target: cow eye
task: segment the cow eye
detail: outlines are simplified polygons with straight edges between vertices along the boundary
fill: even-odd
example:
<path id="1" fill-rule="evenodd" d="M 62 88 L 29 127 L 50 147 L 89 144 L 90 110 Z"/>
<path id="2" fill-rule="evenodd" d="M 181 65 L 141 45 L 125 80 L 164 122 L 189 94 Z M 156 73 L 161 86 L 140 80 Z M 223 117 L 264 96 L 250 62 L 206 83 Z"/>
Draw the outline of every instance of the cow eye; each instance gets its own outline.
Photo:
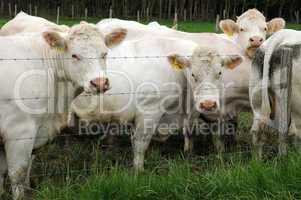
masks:
<path id="1" fill-rule="evenodd" d="M 267 30 L 266 26 L 264 29 L 265 33 Z"/>
<path id="2" fill-rule="evenodd" d="M 220 77 L 222 74 L 221 70 L 218 74 Z"/>
<path id="3" fill-rule="evenodd" d="M 78 61 L 81 60 L 79 56 L 75 54 L 72 54 L 72 58 L 78 60 Z"/>
<path id="4" fill-rule="evenodd" d="M 240 27 L 240 31 L 243 32 L 246 30 L 242 28 L 241 29 Z"/>

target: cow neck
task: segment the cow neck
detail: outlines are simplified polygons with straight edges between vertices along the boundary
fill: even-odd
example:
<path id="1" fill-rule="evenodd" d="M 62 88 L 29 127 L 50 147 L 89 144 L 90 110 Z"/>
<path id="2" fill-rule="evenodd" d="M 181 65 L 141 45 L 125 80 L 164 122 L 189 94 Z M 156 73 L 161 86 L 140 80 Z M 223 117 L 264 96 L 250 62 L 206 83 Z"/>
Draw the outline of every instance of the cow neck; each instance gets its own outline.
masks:
<path id="1" fill-rule="evenodd" d="M 48 75 L 48 87 L 49 95 L 54 98 L 50 99 L 48 107 L 55 113 L 66 113 L 69 108 L 70 103 L 68 93 L 67 87 L 69 82 L 72 83 L 70 76 L 65 69 L 66 65 L 69 65 L 71 61 L 67 58 L 66 53 L 57 49 L 52 49 L 48 47 L 42 47 L 43 66 L 47 69 Z"/>

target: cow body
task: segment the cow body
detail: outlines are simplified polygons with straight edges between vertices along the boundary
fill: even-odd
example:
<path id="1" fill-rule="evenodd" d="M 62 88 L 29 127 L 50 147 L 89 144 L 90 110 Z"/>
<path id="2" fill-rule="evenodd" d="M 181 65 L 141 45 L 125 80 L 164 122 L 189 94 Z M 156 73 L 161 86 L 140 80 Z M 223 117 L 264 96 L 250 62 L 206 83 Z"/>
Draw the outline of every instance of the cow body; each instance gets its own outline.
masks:
<path id="1" fill-rule="evenodd" d="M 192 41 L 203 46 L 212 47 L 212 44 L 217 45 L 213 47 L 218 54 L 227 56 L 228 55 L 244 55 L 244 50 L 238 45 L 226 36 L 222 37 L 218 34 L 212 33 L 189 33 L 178 31 L 168 28 L 162 28 L 157 26 L 156 24 L 151 28 L 136 22 L 129 22 L 125 20 L 120 20 L 114 19 L 112 20 L 102 21 L 96 25 L 101 29 L 107 28 L 108 30 L 117 26 L 120 26 L 128 29 L 128 36 L 125 40 L 133 40 L 141 38 L 145 36 L 149 37 L 158 36 L 170 37 L 179 39 L 183 39 Z M 243 63 L 231 71 L 226 69 L 223 74 L 223 84 L 210 89 L 212 91 L 219 91 L 221 87 L 225 87 L 224 95 L 219 97 L 216 95 L 212 100 L 219 102 L 222 101 L 224 110 L 222 116 L 217 112 L 204 112 L 202 116 L 206 121 L 216 123 L 218 119 L 222 119 L 226 121 L 235 121 L 239 112 L 244 111 L 250 111 L 251 109 L 249 102 L 249 97 L 248 93 L 249 87 L 249 77 L 251 66 L 251 60 L 247 57 L 245 57 Z M 185 141 L 185 151 L 191 151 L 192 144 L 192 140 L 190 140 L 188 134 L 185 133 L 186 136 Z M 221 133 L 214 133 L 217 135 L 217 139 L 216 143 L 218 143 L 217 147 L 218 151 L 223 151 L 223 146 L 219 140 Z M 177 118 L 174 116 L 170 116 L 161 120 L 163 122 L 165 121 L 170 122 L 172 121 Z M 160 134 L 165 135 L 169 133 L 165 130 L 159 130 Z"/>
<path id="2" fill-rule="evenodd" d="M 257 156 L 262 157 L 263 151 L 262 153 L 263 142 L 258 136 L 258 132 L 262 131 L 262 125 L 268 125 L 273 127 L 280 131 L 279 153 L 283 155 L 286 151 L 286 135 L 288 131 L 290 135 L 296 136 L 295 139 L 300 140 L 301 127 L 300 118 L 301 117 L 300 102 L 301 93 L 300 86 L 301 82 L 299 76 L 301 72 L 300 66 L 301 62 L 301 56 L 300 52 L 301 40 L 300 41 L 301 32 L 292 30 L 281 30 L 275 34 L 265 42 L 257 53 L 252 69 L 250 85 L 250 93 L 251 105 L 253 110 L 254 116 L 252 128 L 253 140 L 255 146 L 257 150 Z M 282 121 L 278 121 L 285 110 L 281 107 L 286 104 L 285 90 L 289 90 L 291 88 L 282 87 L 278 88 L 283 84 L 287 84 L 287 79 L 283 78 L 283 75 L 286 76 L 286 69 L 291 61 L 292 67 L 291 112 L 291 118 L 290 129 L 286 126 L 281 126 Z M 278 53 L 284 48 L 290 48 L 292 52 L 285 66 L 280 64 L 284 58 Z"/>
<path id="3" fill-rule="evenodd" d="M 0 36 L 15 35 L 13 34 L 24 33 L 35 32 L 39 32 L 46 29 L 52 29 L 61 32 L 67 32 L 69 29 L 69 27 L 64 25 L 58 25 L 43 18 L 29 15 L 23 12 L 19 12 L 13 19 L 8 22 L 3 26 L 2 27 L 0 31 Z"/>
<path id="4" fill-rule="evenodd" d="M 178 107 L 175 111 L 178 115 L 183 115 L 182 102 L 182 97 L 186 87 L 186 80 L 183 71 L 175 71 L 169 67 L 167 56 L 172 53 L 177 53 L 183 55 L 191 54 L 196 46 L 193 42 L 187 41 L 179 41 L 172 39 L 167 39 L 153 38 L 150 41 L 149 38 L 135 41 L 127 41 L 113 50 L 108 54 L 108 65 L 107 72 L 112 88 L 107 94 L 96 97 L 91 97 L 91 99 L 83 98 L 86 94 L 82 94 L 73 101 L 73 108 L 80 118 L 103 123 L 107 122 L 114 123 L 134 123 L 134 133 L 132 137 L 132 141 L 134 154 L 134 167 L 138 170 L 143 169 L 144 155 L 151 139 L 158 127 L 159 122 L 163 115 L 176 105 Z M 163 56 L 160 58 L 150 58 L 159 55 Z M 117 59 L 110 59 L 110 57 L 117 57 Z M 153 48 L 144 48 L 149 45 Z M 146 56 L 150 57 L 148 59 L 142 58 Z M 122 57 L 130 57 L 125 59 Z"/>
<path id="5" fill-rule="evenodd" d="M 65 86 L 68 84 L 72 84 L 75 90 L 80 87 L 92 94 L 105 91 L 109 88 L 101 80 L 106 79 L 102 70 L 105 65 L 104 59 L 88 59 L 91 58 L 96 58 L 108 51 L 106 40 L 111 41 L 111 35 L 103 36 L 95 26 L 85 23 L 72 27 L 66 36 L 61 36 L 60 33 L 52 30 L 46 31 L 40 33 L 20 34 L 12 36 L 1 37 L 0 42 L 3 49 L 0 54 L 1 62 L 1 71 L 0 76 L 3 87 L 0 93 L 0 104 L 1 112 L 0 125 L 1 131 L 0 135 L 1 139 L 1 144 L 5 148 L 0 153 L 1 160 L 0 189 L 3 193 L 3 177 L 7 170 L 12 186 L 13 199 L 21 199 L 24 194 L 24 188 L 26 185 L 26 176 L 31 157 L 32 150 L 42 146 L 56 136 L 56 135 L 67 123 L 67 116 L 72 97 L 73 92 L 69 93 L 71 89 Z M 116 33 L 114 33 L 114 38 L 116 38 Z"/>

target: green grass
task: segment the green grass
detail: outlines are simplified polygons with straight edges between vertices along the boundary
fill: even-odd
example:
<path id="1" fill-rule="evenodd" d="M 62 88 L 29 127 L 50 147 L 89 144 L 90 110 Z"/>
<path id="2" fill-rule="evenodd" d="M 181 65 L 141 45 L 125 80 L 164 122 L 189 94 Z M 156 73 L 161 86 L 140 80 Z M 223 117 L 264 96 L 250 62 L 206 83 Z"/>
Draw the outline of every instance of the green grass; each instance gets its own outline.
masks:
<path id="1" fill-rule="evenodd" d="M 63 200 L 103 200 L 107 199 L 124 200 L 129 199 L 134 200 L 143 199 L 158 200 L 162 199 L 169 200 L 217 199 L 282 199 L 301 199 L 301 158 L 299 154 L 292 153 L 286 158 L 281 159 L 277 158 L 271 161 L 265 162 L 252 161 L 248 162 L 237 161 L 237 156 L 229 157 L 227 162 L 223 163 L 204 160 L 195 163 L 191 160 L 180 158 L 175 158 L 172 160 L 162 161 L 157 157 L 158 165 L 137 176 L 129 169 L 119 165 L 109 166 L 103 166 L 94 170 L 88 175 L 66 176 L 64 181 L 59 183 L 49 180 L 42 183 L 39 187 L 35 199 L 40 200 L 58 199 Z"/>

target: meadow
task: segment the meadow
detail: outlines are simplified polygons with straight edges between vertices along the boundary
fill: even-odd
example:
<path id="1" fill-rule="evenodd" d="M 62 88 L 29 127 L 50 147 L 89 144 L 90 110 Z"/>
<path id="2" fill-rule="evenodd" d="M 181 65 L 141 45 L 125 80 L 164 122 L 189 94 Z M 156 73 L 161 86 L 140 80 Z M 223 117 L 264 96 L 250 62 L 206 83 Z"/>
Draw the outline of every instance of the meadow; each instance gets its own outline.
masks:
<path id="1" fill-rule="evenodd" d="M 214 153 L 210 136 L 197 138 L 195 152 L 191 155 L 183 154 L 183 140 L 181 136 L 171 138 L 164 144 L 153 142 L 147 154 L 145 171 L 137 176 L 131 169 L 131 161 L 132 157 L 130 139 L 125 137 L 116 138 L 114 146 L 108 146 L 98 136 L 80 137 L 60 137 L 50 144 L 35 152 L 36 157 L 32 165 L 30 199 L 41 200 L 129 200 L 144 199 L 155 200 L 164 199 L 168 200 L 227 199 L 284 199 L 282 200 L 301 199 L 301 155 L 292 149 L 288 156 L 279 158 L 275 154 L 275 143 L 271 142 L 267 148 L 269 155 L 264 161 L 257 161 L 252 159 L 250 147 L 251 138 L 248 133 L 250 129 L 252 116 L 248 113 L 243 113 L 240 117 L 238 125 L 237 143 L 234 147 L 228 148 L 222 160 Z M 179 30 L 194 32 L 215 32 L 215 23 L 194 21 L 192 22 L 179 22 Z M 78 22 L 79 20 L 62 19 L 61 24 L 71 25 Z M 301 25 L 288 24 L 288 28 L 301 30 Z M 172 21 L 160 21 L 161 24 L 172 26 Z M 9 194 L 5 194 L 1 199 L 10 199 Z M 95 23 L 98 19 L 91 18 L 87 21 Z M 1 27 L 7 20 L 0 20 Z M 6 183 L 7 190 L 10 185 Z"/>

